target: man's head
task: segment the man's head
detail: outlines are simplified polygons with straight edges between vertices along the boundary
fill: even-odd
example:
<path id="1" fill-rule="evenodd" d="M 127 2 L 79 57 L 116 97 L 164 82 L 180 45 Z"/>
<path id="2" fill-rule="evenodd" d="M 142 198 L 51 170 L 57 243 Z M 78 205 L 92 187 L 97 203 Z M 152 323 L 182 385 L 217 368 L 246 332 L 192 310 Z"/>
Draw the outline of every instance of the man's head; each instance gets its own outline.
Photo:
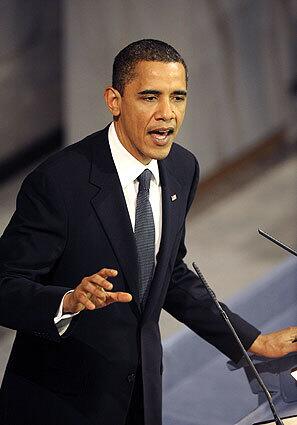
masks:
<path id="1" fill-rule="evenodd" d="M 187 69 L 184 61 L 175 49 L 162 41 L 152 40 L 141 40 L 127 46 L 116 56 L 113 71 L 113 85 L 105 90 L 105 101 L 114 118 L 116 131 L 119 138 L 124 147 L 137 159 L 146 165 L 152 159 L 163 159 L 169 154 L 173 141 L 183 121 L 186 106 L 187 74 Z"/>
<path id="2" fill-rule="evenodd" d="M 127 46 L 118 53 L 114 60 L 112 78 L 112 87 L 116 89 L 123 96 L 125 87 L 135 76 L 135 68 L 138 63 L 142 61 L 151 61 L 167 63 L 174 62 L 180 63 L 184 66 L 186 78 L 188 82 L 188 73 L 186 63 L 179 53 L 170 45 L 160 40 L 148 39 L 143 39 L 132 43 Z"/>

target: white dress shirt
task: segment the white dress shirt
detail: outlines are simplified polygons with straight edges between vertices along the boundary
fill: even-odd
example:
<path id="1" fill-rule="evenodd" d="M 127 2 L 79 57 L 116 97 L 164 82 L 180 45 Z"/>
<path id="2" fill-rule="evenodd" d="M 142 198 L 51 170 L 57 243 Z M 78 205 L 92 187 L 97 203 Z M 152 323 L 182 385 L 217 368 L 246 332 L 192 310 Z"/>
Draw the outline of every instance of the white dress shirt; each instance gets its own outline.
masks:
<path id="1" fill-rule="evenodd" d="M 118 138 L 115 128 L 114 123 L 112 123 L 109 128 L 108 136 L 110 148 L 113 160 L 115 164 L 126 202 L 133 230 L 134 232 L 135 226 L 136 202 L 139 184 L 137 178 L 145 169 L 149 169 L 152 172 L 153 176 L 150 187 L 150 201 L 152 208 L 155 226 L 155 256 L 158 253 L 160 245 L 162 226 L 162 209 L 161 190 L 158 165 L 157 160 L 151 160 L 149 164 L 145 165 L 140 162 L 125 149 Z"/>
<path id="2" fill-rule="evenodd" d="M 115 128 L 114 123 L 109 126 L 108 136 L 109 146 L 111 151 L 112 157 L 115 164 L 124 195 L 132 226 L 134 232 L 135 225 L 136 202 L 139 184 L 137 178 L 146 168 L 152 172 L 153 176 L 150 187 L 150 201 L 152 208 L 155 226 L 155 259 L 159 250 L 162 231 L 162 192 L 160 182 L 158 164 L 157 160 L 151 160 L 149 164 L 145 165 L 140 162 L 126 150 L 118 138 Z M 75 314 L 63 314 L 63 304 L 65 293 L 60 305 L 54 321 L 58 329 L 60 336 L 67 330 L 72 318 Z"/>

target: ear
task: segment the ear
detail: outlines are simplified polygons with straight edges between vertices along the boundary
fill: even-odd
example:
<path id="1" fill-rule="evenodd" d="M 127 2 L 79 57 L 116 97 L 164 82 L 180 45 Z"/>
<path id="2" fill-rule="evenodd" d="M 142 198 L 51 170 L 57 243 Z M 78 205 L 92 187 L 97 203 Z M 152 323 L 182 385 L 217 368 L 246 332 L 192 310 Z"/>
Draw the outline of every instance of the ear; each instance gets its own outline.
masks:
<path id="1" fill-rule="evenodd" d="M 121 107 L 121 96 L 119 92 L 115 89 L 112 87 L 107 87 L 105 90 L 104 94 L 104 98 L 107 106 L 109 110 L 114 117 L 118 117 L 120 115 Z"/>

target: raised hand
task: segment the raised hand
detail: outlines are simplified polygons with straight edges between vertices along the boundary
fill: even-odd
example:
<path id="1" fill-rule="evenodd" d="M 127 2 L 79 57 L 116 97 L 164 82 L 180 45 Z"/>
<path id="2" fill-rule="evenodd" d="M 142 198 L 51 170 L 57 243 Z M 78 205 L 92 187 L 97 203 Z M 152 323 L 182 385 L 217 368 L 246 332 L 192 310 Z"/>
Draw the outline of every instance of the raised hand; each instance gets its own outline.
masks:
<path id="1" fill-rule="evenodd" d="M 63 304 L 63 313 L 76 313 L 85 309 L 92 310 L 105 307 L 115 302 L 130 302 L 132 298 L 131 294 L 124 292 L 110 292 L 114 286 L 106 279 L 117 276 L 117 270 L 104 268 L 92 276 L 84 277 L 78 286 L 74 290 L 73 292 L 66 294 Z"/>

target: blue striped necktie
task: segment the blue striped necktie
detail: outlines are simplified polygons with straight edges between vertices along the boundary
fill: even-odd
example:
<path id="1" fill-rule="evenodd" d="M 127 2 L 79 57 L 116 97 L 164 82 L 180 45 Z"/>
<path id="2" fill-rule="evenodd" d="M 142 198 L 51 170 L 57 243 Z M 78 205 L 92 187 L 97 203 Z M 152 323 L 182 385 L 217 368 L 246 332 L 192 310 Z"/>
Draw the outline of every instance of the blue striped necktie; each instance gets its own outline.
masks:
<path id="1" fill-rule="evenodd" d="M 152 210 L 149 198 L 150 183 L 152 175 L 151 171 L 146 168 L 138 178 L 139 186 L 136 204 L 135 229 L 135 235 L 138 257 L 139 285 L 139 296 L 141 305 L 144 306 L 149 291 L 149 287 L 154 274 L 155 262 L 155 228 Z"/>

